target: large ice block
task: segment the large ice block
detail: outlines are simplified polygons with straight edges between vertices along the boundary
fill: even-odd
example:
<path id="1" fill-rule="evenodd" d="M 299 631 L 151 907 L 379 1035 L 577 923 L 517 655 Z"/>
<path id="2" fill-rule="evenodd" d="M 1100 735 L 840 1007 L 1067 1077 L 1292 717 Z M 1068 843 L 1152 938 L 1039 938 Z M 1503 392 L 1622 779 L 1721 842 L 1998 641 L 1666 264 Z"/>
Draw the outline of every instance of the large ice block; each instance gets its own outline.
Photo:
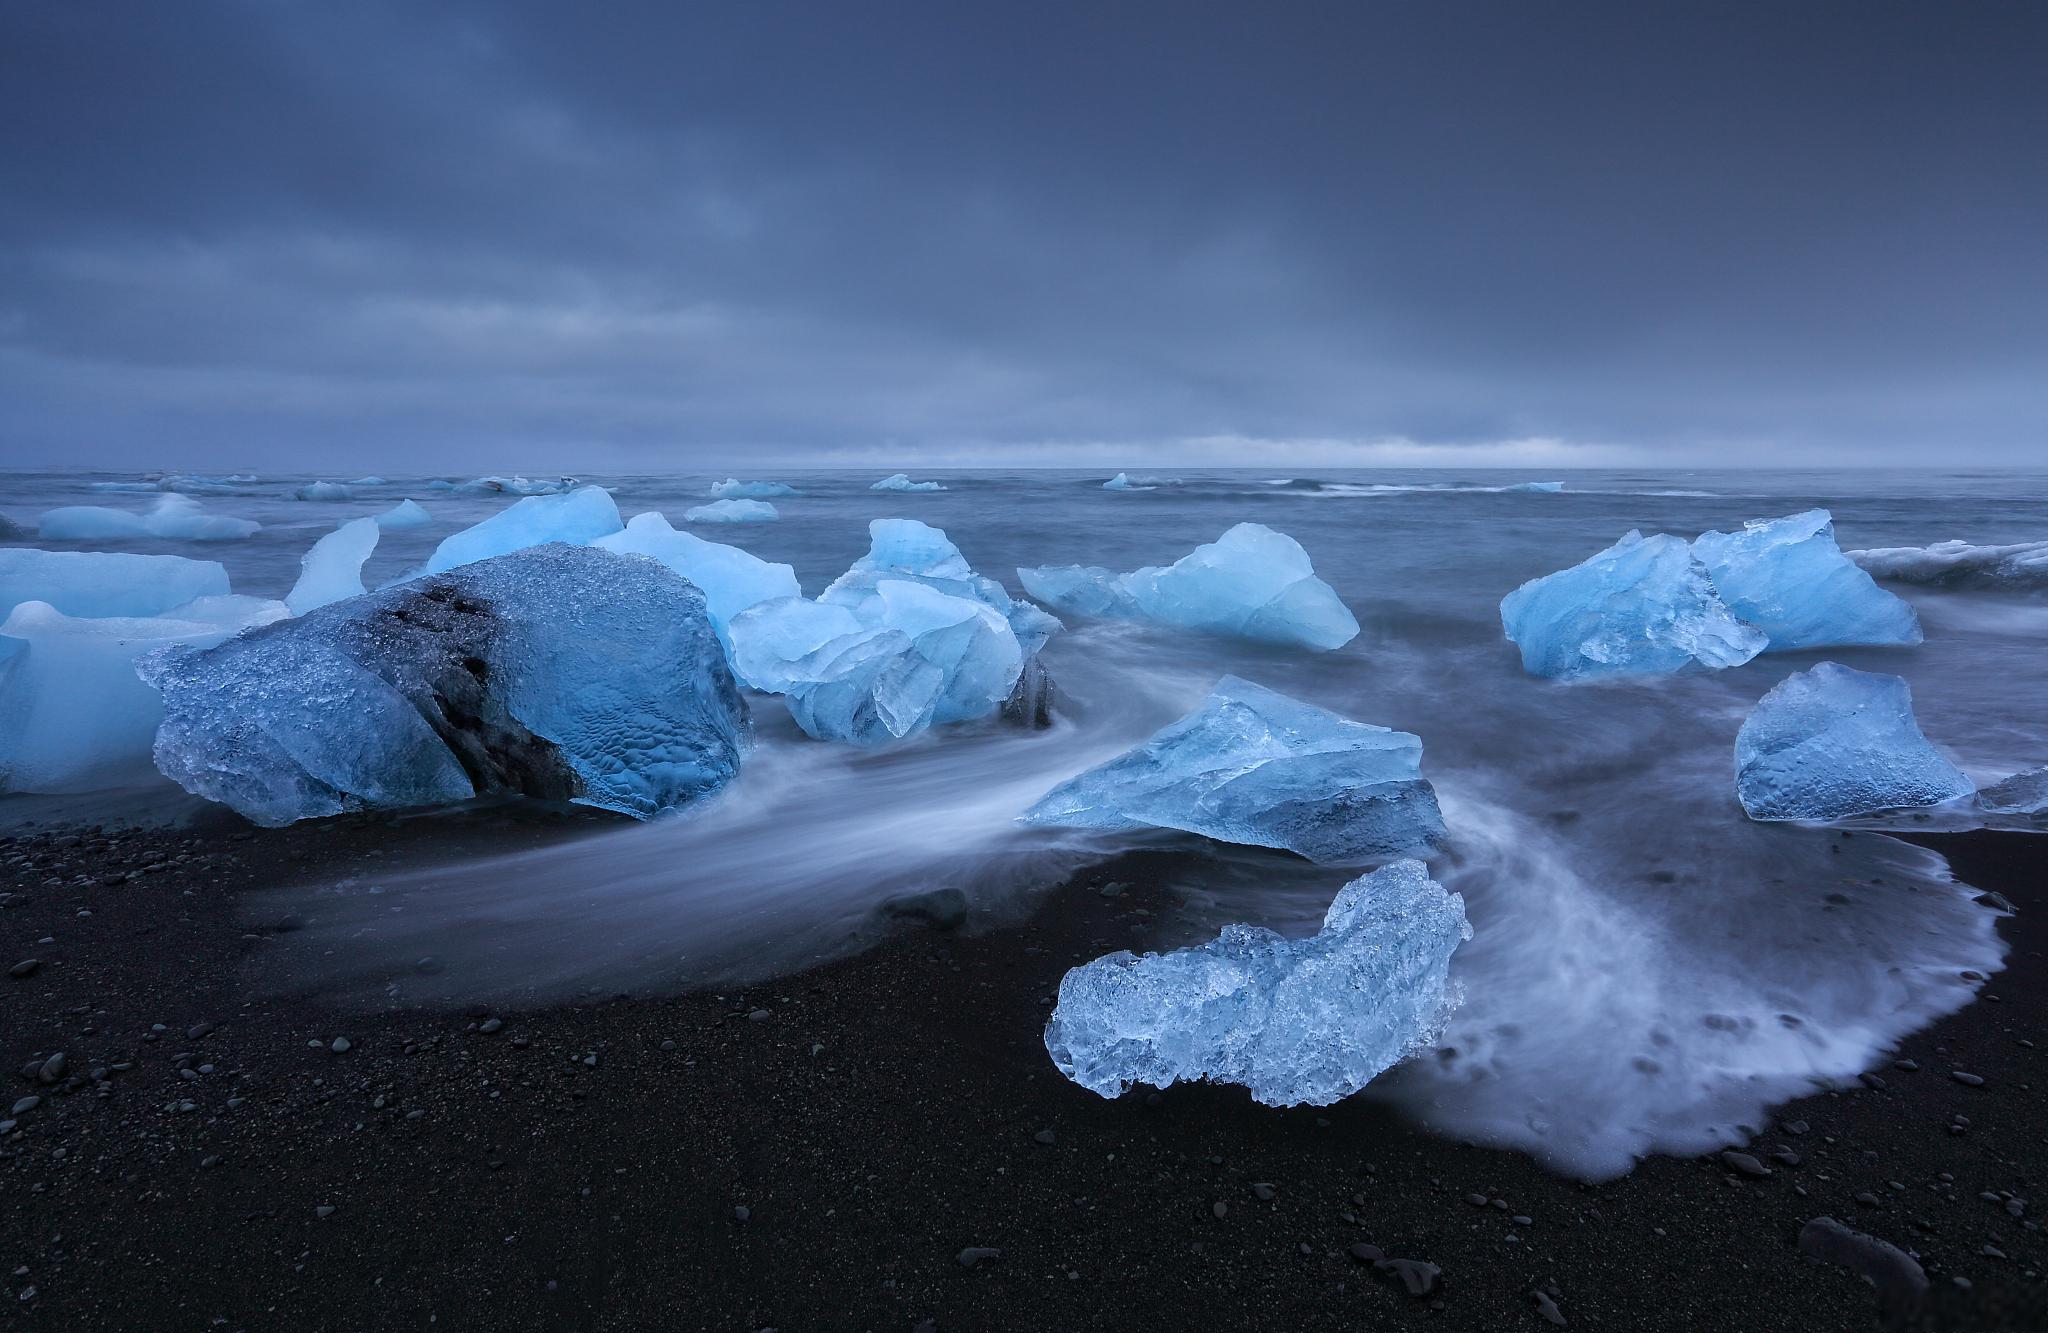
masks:
<path id="1" fill-rule="evenodd" d="M 592 485 L 565 492 L 526 496 L 488 519 L 444 538 L 420 572 L 434 573 L 551 541 L 582 546 L 623 528 L 616 505 L 606 489 Z"/>
<path id="2" fill-rule="evenodd" d="M 1979 791 L 1976 799 L 1980 808 L 1992 813 L 2012 815 L 2048 816 L 2048 763 L 2014 774 Z"/>
<path id="3" fill-rule="evenodd" d="M 0 548 L 0 619 L 17 605 L 30 600 L 46 602 L 65 615 L 80 617 L 155 617 L 199 598 L 227 596 L 231 590 L 227 573 L 221 563 L 168 555 L 148 555 L 106 552 L 62 552 L 25 548 Z"/>
<path id="4" fill-rule="evenodd" d="M 1182 1079 L 1244 1084 L 1257 1102 L 1279 1106 L 1331 1104 L 1359 1090 L 1380 1073 L 1432 1044 L 1460 998 L 1448 974 L 1452 954 L 1471 935 L 1462 898 L 1433 882 L 1420 862 L 1406 859 L 1343 886 L 1314 937 L 1291 940 L 1259 926 L 1229 924 L 1213 942 L 1164 954 L 1113 953 L 1071 970 L 1063 978 L 1044 1044 L 1062 1075 L 1100 1095 L 1113 1098 L 1138 1082 L 1162 1088 Z"/>
<path id="5" fill-rule="evenodd" d="M 771 499 L 799 495 L 800 491 L 784 482 L 770 480 L 743 480 L 735 478 L 727 478 L 712 485 L 708 492 L 713 498 L 724 499 L 732 498 Z"/>
<path id="6" fill-rule="evenodd" d="M 258 521 L 206 513 L 197 501 L 184 494 L 164 494 L 144 514 L 98 506 L 70 506 L 48 510 L 39 518 L 38 533 L 44 540 L 124 540 L 146 538 L 166 540 L 219 541 L 247 539 L 262 527 Z"/>
<path id="7" fill-rule="evenodd" d="M 1850 551 L 1845 554 L 1874 577 L 1889 581 L 1944 587 L 1982 588 L 2005 591 L 2048 588 L 2048 540 L 2001 545 L 1975 545 L 1954 539 L 1925 547 L 1881 548 Z"/>
<path id="8" fill-rule="evenodd" d="M 942 530 L 914 519 L 873 519 L 870 524 L 871 549 L 822 593 L 819 601 L 858 606 L 882 580 L 908 580 L 948 594 L 979 601 L 999 612 L 1009 623 L 1025 656 L 1033 655 L 1063 626 L 1059 620 L 1032 604 L 1012 598 L 998 581 L 976 573 Z"/>
<path id="9" fill-rule="evenodd" d="M 1765 694 L 1740 729 L 1735 749 L 1738 797 L 1751 818 L 1759 820 L 1828 820 L 1885 810 L 1933 805 L 1971 794 L 1974 785 L 1928 741 L 1916 724 L 1908 685 L 1901 677 L 1864 672 L 1826 661 L 1792 675 Z"/>
<path id="10" fill-rule="evenodd" d="M 721 638 L 728 643 L 731 618 L 750 607 L 777 598 L 797 598 L 801 592 L 792 566 L 764 561 L 745 551 L 674 529 L 661 513 L 650 511 L 635 516 L 622 531 L 598 538 L 592 545 L 617 552 L 645 555 L 658 560 L 699 588 L 706 598 L 708 613 Z"/>
<path id="11" fill-rule="evenodd" d="M 1693 555 L 1702 563 L 1721 601 L 1735 617 L 1760 629 L 1768 638 L 1768 652 L 1847 645 L 1919 644 L 1924 638 L 1913 607 L 1882 589 L 1837 547 L 1829 510 L 1815 509 L 1782 518 L 1747 522 L 1739 532 L 1708 531 L 1692 542 Z"/>
<path id="12" fill-rule="evenodd" d="M 551 542 L 327 606 L 205 650 L 151 653 L 139 668 L 163 693 L 165 716 L 154 746 L 159 769 L 189 789 L 269 826 L 350 810 L 428 805 L 497 793 L 519 793 L 650 817 L 715 791 L 735 774 L 748 736 L 747 712 L 704 611 L 703 594 L 655 560 Z"/>
<path id="13" fill-rule="evenodd" d="M 1501 617 L 1507 637 L 1519 647 L 1525 668 L 1530 674 L 1569 680 L 1611 675 L 1673 672 L 1695 663 L 1713 668 L 1738 665 L 1756 656 L 1767 644 L 1765 633 L 1737 619 L 1716 595 L 1704 569 L 1684 540 L 1661 533 L 1648 538 L 1633 530 L 1611 546 L 1573 567 L 1527 582 L 1501 601 Z"/>
<path id="14" fill-rule="evenodd" d="M 1056 786 L 1022 816 L 1027 823 L 1114 829 L 1150 826 L 1183 830 L 1221 841 L 1289 850 L 1320 863 L 1353 864 L 1394 856 L 1427 854 L 1439 849 L 1446 831 L 1433 789 L 1420 773 L 1421 741 L 1410 734 L 1347 719 L 1236 677 L 1224 677 L 1200 708 L 1119 757 Z"/>
<path id="15" fill-rule="evenodd" d="M 684 515 L 686 521 L 697 523 L 752 523 L 776 521 L 779 517 L 778 511 L 768 502 L 750 499 L 720 499 L 707 504 L 688 508 Z"/>
<path id="16" fill-rule="evenodd" d="M 302 559 L 302 574 L 284 600 L 293 615 L 302 615 L 321 606 L 362 594 L 365 590 L 361 577 L 362 567 L 375 548 L 381 535 L 379 520 L 373 516 L 347 521 L 315 542 Z"/>
<path id="17" fill-rule="evenodd" d="M 937 481 L 912 481 L 907 474 L 897 473 L 876 482 L 869 488 L 874 491 L 901 492 L 934 492 L 946 489 Z"/>

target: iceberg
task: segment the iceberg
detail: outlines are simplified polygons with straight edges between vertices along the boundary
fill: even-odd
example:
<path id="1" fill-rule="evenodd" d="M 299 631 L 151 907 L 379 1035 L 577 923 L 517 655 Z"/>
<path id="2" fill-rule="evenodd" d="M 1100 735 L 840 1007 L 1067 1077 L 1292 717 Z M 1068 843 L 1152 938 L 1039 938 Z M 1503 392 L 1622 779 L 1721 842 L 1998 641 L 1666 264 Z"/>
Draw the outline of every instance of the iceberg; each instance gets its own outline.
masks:
<path id="1" fill-rule="evenodd" d="M 172 645 L 209 646 L 245 628 L 281 619 L 288 613 L 282 603 L 227 595 L 205 595 L 156 616 L 78 617 L 40 600 L 21 601 L 0 624 L 0 791 L 55 793 L 86 791 L 152 777 L 151 746 L 163 710 L 157 693 L 136 677 L 136 659 L 146 652 Z"/>
<path id="2" fill-rule="evenodd" d="M 1575 566 L 1525 583 L 1501 601 L 1501 616 L 1506 636 L 1519 647 L 1525 670 L 1534 675 L 1569 680 L 1615 675 L 1675 672 L 1694 663 L 1713 668 L 1740 665 L 1762 652 L 1769 642 L 1762 631 L 1737 619 L 1721 601 L 1688 543 L 1663 533 L 1647 538 L 1632 530 L 1613 545 Z"/>
<path id="3" fill-rule="evenodd" d="M 780 516 L 772 504 L 763 501 L 747 499 L 721 499 L 705 505 L 693 507 L 685 511 L 684 517 L 687 522 L 717 523 L 748 523 L 776 521 Z"/>
<path id="4" fill-rule="evenodd" d="M 1426 855 L 1441 849 L 1445 828 L 1432 786 L 1420 774 L 1421 740 L 1410 734 L 1350 720 L 1236 677 L 1224 677 L 1202 706 L 1126 754 L 1061 783 L 1021 816 L 1029 824 L 1110 829 L 1174 828 L 1225 842 L 1289 850 L 1320 863 L 1353 864 L 1396 856 Z"/>
<path id="5" fill-rule="evenodd" d="M 222 478 L 191 474 L 169 474 L 158 479 L 154 484 L 158 491 L 197 495 L 219 495 L 240 493 L 245 486 L 258 480 L 254 475 L 238 474 Z"/>
<path id="6" fill-rule="evenodd" d="M 4 619 L 20 602 L 43 601 L 69 617 L 155 618 L 196 599 L 229 595 L 231 583 L 221 563 L 168 555 L 147 555 L 109 552 L 64 552 L 25 548 L 0 549 L 0 619 Z"/>
<path id="7" fill-rule="evenodd" d="M 712 484 L 708 492 L 712 497 L 720 499 L 770 499 L 801 495 L 797 489 L 779 481 L 763 480 L 744 480 L 729 478 Z"/>
<path id="8" fill-rule="evenodd" d="M 1201 631 L 1328 650 L 1340 647 L 1358 634 L 1358 623 L 1330 586 L 1315 575 L 1309 556 L 1291 537 L 1259 524 L 1241 523 L 1167 568 L 1149 567 L 1122 574 L 1097 567 L 1051 566 L 1016 571 L 1028 594 L 1058 609 L 1088 616 L 1144 619 Z"/>
<path id="9" fill-rule="evenodd" d="M 1908 685 L 1901 677 L 1864 672 L 1824 661 L 1805 672 L 1794 673 L 1765 694 L 1739 730 L 1735 752 L 1738 797 L 1750 818 L 1758 820 L 1829 820 L 1886 810 L 1934 805 L 1971 794 L 1974 785 L 1927 740 L 1916 724 Z"/>
<path id="10" fill-rule="evenodd" d="M 559 494 L 538 495 L 522 498 L 489 518 L 443 539 L 420 572 L 431 574 L 536 545 L 552 542 L 584 545 L 622 529 L 616 505 L 607 491 L 594 485 Z"/>
<path id="11" fill-rule="evenodd" d="M 1133 481 L 1127 474 L 1120 472 L 1102 485 L 1104 490 L 1150 490 L 1158 488 L 1156 484 L 1146 480 Z"/>
<path id="12" fill-rule="evenodd" d="M 1875 578 L 1896 582 L 1942 587 L 2024 590 L 2048 588 L 2048 541 L 1995 545 L 1973 545 L 1956 539 L 1924 547 L 1878 548 L 1849 551 L 1847 557 Z"/>
<path id="13" fill-rule="evenodd" d="M 637 554 L 654 558 L 697 587 L 705 596 L 708 615 L 722 642 L 730 644 L 730 623 L 737 614 L 763 602 L 801 596 L 798 581 L 790 565 L 767 562 L 738 548 L 709 541 L 674 529 L 660 513 L 652 511 L 636 515 L 621 531 L 596 539 L 591 545 L 623 554 Z"/>
<path id="14" fill-rule="evenodd" d="M 345 501 L 353 498 L 353 493 L 348 485 L 326 481 L 318 481 L 297 488 L 294 493 L 295 498 L 302 501 Z"/>
<path id="15" fill-rule="evenodd" d="M 284 600 L 292 615 L 302 615 L 321 606 L 365 593 L 360 569 L 376 547 L 381 533 L 378 520 L 372 516 L 348 521 L 315 542 L 302 559 L 302 574 Z"/>
<path id="16" fill-rule="evenodd" d="M 147 538 L 167 540 L 214 541 L 247 539 L 262 527 L 254 520 L 205 514 L 197 501 L 179 493 L 161 496 L 146 513 L 138 514 L 123 510 L 92 506 L 59 507 L 42 513 L 37 527 L 43 540 L 121 540 Z"/>
<path id="17" fill-rule="evenodd" d="M 411 499 L 405 499 L 391 509 L 376 515 L 376 521 L 380 527 L 389 530 L 410 528 L 428 525 L 432 522 L 432 517 L 428 510 Z"/>
<path id="18" fill-rule="evenodd" d="M 900 492 L 934 492 L 946 489 L 936 481 L 913 482 L 905 473 L 896 473 L 873 484 L 869 487 L 873 491 Z"/>
<path id="19" fill-rule="evenodd" d="M 998 581 L 976 573 L 942 530 L 913 519 L 877 519 L 870 522 L 870 550 L 821 594 L 819 601 L 858 606 L 884 580 L 907 580 L 953 596 L 976 600 L 1000 613 L 1009 624 L 1026 656 L 1035 654 L 1063 625 L 1057 618 L 1029 603 L 1013 599 Z"/>
<path id="20" fill-rule="evenodd" d="M 137 668 L 162 693 L 164 717 L 153 748 L 157 766 L 187 789 L 268 827 L 351 810 L 408 808 L 503 793 L 584 804 L 648 819 L 718 790 L 736 773 L 749 737 L 748 713 L 706 618 L 702 593 L 654 560 L 553 542 L 520 550 L 320 608 L 203 650 L 174 649 L 146 655 Z"/>
<path id="21" fill-rule="evenodd" d="M 458 489 L 456 484 L 445 479 L 438 478 L 427 481 L 425 489 L 437 491 L 454 491 Z"/>
<path id="22" fill-rule="evenodd" d="M 1917 615 L 1909 604 L 1881 588 L 1837 547 L 1829 510 L 1815 509 L 1782 518 L 1750 521 L 1737 533 L 1706 531 L 1691 546 L 1729 613 L 1761 630 L 1768 638 L 1767 652 L 1849 645 L 1911 645 L 1924 641 Z"/>
<path id="23" fill-rule="evenodd" d="M 574 478 L 562 477 L 552 481 L 527 479 L 522 476 L 494 476 L 475 479 L 450 488 L 464 493 L 483 494 L 509 494 L 521 496 L 537 496 L 564 493 L 576 489 L 578 484 Z M 432 489 L 440 489 L 446 483 L 430 484 Z"/>
<path id="24" fill-rule="evenodd" d="M 1067 972 L 1043 1040 L 1055 1065 L 1068 1079 L 1104 1097 L 1116 1097 L 1138 1082 L 1163 1088 L 1177 1081 L 1201 1079 L 1245 1085 L 1256 1101 L 1273 1106 L 1328 1105 L 1357 1091 L 1385 1070 L 1436 1041 L 1460 997 L 1448 974 L 1452 954 L 1472 934 L 1461 897 L 1432 881 L 1421 862 L 1405 859 L 1358 878 L 1339 890 L 1317 935 L 1293 941 L 1263 927 L 1229 924 L 1212 942 L 1163 954 L 1118 951 Z"/>
<path id="25" fill-rule="evenodd" d="M 1981 809 L 1993 814 L 2039 816 L 2048 815 L 2048 765 L 2041 765 L 2015 774 L 1977 792 L 1977 803 Z"/>

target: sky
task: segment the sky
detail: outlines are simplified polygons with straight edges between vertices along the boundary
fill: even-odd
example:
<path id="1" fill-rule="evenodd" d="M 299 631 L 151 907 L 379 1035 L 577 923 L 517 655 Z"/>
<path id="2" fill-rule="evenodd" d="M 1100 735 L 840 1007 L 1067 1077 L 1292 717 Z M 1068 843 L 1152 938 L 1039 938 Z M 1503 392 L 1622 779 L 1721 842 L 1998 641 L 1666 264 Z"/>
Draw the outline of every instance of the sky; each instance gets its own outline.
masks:
<path id="1" fill-rule="evenodd" d="M 556 467 L 569 470 L 758 465 L 1769 464 L 2044 464 L 2048 445 L 2048 6 L 2026 0 L 1943 3 L 1331 3 L 745 3 L 154 2 L 0 6 L 0 464 L 127 467 Z"/>

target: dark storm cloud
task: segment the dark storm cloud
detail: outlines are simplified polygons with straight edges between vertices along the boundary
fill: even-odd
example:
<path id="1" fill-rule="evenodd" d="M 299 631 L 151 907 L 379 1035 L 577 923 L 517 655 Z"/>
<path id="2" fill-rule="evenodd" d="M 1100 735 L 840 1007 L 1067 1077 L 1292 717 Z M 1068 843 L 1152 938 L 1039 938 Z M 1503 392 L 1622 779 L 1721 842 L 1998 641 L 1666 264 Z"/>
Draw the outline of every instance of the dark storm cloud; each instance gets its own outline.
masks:
<path id="1" fill-rule="evenodd" d="M 2031 459 L 2047 441 L 2048 11 L 2034 5 L 1731 5 L 1031 6 L 320 4 L 10 6 L 0 17 L 0 444 L 12 462 L 82 457 L 115 464 L 402 459 L 652 465 L 728 455 L 964 459 L 1423 457 L 1405 444 L 1514 456 L 1643 457 Z"/>

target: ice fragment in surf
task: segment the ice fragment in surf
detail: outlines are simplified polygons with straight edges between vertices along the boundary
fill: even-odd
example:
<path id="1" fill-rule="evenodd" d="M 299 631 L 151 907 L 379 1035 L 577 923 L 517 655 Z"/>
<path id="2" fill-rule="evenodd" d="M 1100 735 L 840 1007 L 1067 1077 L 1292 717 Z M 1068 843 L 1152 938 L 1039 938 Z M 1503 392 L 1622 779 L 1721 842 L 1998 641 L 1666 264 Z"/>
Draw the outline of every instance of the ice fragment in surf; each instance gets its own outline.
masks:
<path id="1" fill-rule="evenodd" d="M 2004 545 L 1973 545 L 1956 539 L 1924 547 L 1880 548 L 1850 551 L 1846 555 L 1871 575 L 1884 580 L 1932 586 L 1982 588 L 1994 590 L 2022 590 L 2048 587 L 2048 540 Z"/>
<path id="2" fill-rule="evenodd" d="M 254 520 L 205 513 L 197 501 L 183 494 L 167 494 L 160 497 L 145 514 L 98 506 L 74 506 L 51 509 L 40 516 L 37 533 L 43 540 L 118 540 L 148 538 L 167 540 L 218 541 L 247 539 L 262 527 Z"/>
<path id="3" fill-rule="evenodd" d="M 1737 619 L 1719 599 L 1703 568 L 1685 541 L 1662 533 L 1646 538 L 1632 530 L 1611 546 L 1573 567 L 1527 582 L 1501 601 L 1501 617 L 1507 637 L 1520 648 L 1525 670 L 1535 675 L 1569 680 L 1611 675 L 1669 673 L 1696 663 L 1714 668 L 1738 665 L 1756 656 L 1767 644 L 1765 633 Z"/>
<path id="4" fill-rule="evenodd" d="M 1103 489 L 1121 491 L 1154 490 L 1161 484 L 1157 479 L 1145 477 L 1133 478 L 1121 472 L 1103 484 Z"/>
<path id="5" fill-rule="evenodd" d="M 1052 566 L 1017 570 L 1027 594 L 1058 609 L 1088 616 L 1144 619 L 1178 627 L 1327 650 L 1342 646 L 1358 634 L 1358 623 L 1327 583 L 1315 576 L 1309 556 L 1291 537 L 1259 524 L 1242 523 L 1168 567 L 1148 567 L 1121 574 L 1100 567 Z"/>
<path id="6" fill-rule="evenodd" d="M 568 492 L 526 496 L 489 518 L 444 538 L 420 572 L 434 573 L 551 541 L 583 546 L 622 528 L 619 514 L 610 494 L 599 486 L 585 486 Z"/>
<path id="7" fill-rule="evenodd" d="M 208 650 L 152 653 L 139 668 L 163 693 L 165 715 L 154 746 L 158 767 L 193 793 L 226 803 L 254 822 L 271 826 L 350 810 L 420 806 L 503 792 L 570 801 L 648 818 L 716 790 L 735 774 L 748 737 L 747 713 L 705 614 L 703 594 L 655 560 L 551 543 L 431 575 L 268 626 Z"/>
<path id="8" fill-rule="evenodd" d="M 1830 511 L 1816 509 L 1777 519 L 1749 521 L 1739 532 L 1708 531 L 1692 542 L 1693 553 L 1706 570 L 1719 598 L 1734 616 L 1764 631 L 1770 652 L 1855 644 L 1919 644 L 1923 636 L 1913 607 L 1881 588 L 1836 546 Z"/>
<path id="9" fill-rule="evenodd" d="M 407 499 L 392 508 L 376 516 L 377 525 L 387 530 L 411 528 L 429 524 L 433 520 L 429 511 L 411 499 Z"/>
<path id="10" fill-rule="evenodd" d="M 1421 862 L 1406 859 L 1343 886 L 1315 936 L 1292 941 L 1260 926 L 1229 924 L 1213 942 L 1164 954 L 1112 953 L 1067 972 L 1044 1041 L 1055 1064 L 1068 1079 L 1109 1098 L 1137 1083 L 1163 1087 L 1184 1078 L 1243 1084 L 1256 1100 L 1269 1105 L 1330 1104 L 1360 1089 L 1377 1075 L 1435 1040 L 1458 998 L 1447 974 L 1452 953 L 1471 935 L 1462 898 L 1432 881 Z"/>
<path id="11" fill-rule="evenodd" d="M 0 541 L 15 541 L 28 539 L 31 535 L 29 529 L 4 513 L 0 513 Z"/>
<path id="12" fill-rule="evenodd" d="M 685 521 L 704 523 L 748 523 L 776 521 L 780 516 L 774 506 L 764 501 L 749 499 L 719 499 L 708 504 L 693 507 L 685 511 Z"/>
<path id="13" fill-rule="evenodd" d="M 1420 774 L 1421 741 L 1409 734 L 1353 721 L 1235 677 L 1225 677 L 1200 709 L 1161 731 L 1138 748 L 1055 787 L 1022 817 L 1027 823 L 1117 829 L 1149 826 L 1179 829 L 1226 842 L 1285 849 L 1324 863 L 1352 863 L 1437 850 L 1445 831 L 1433 788 Z"/>
<path id="14" fill-rule="evenodd" d="M 635 516 L 622 531 L 598 538 L 592 545 L 617 552 L 652 556 L 698 587 L 705 596 L 708 613 L 722 640 L 729 640 L 730 621 L 739 613 L 762 602 L 801 594 L 792 566 L 764 561 L 746 551 L 675 530 L 661 513 L 651 511 Z"/>
<path id="15" fill-rule="evenodd" d="M 445 482 L 430 483 L 431 488 L 438 489 L 447 488 L 470 494 L 508 494 L 522 496 L 552 495 L 573 490 L 579 484 L 572 478 L 564 477 L 553 480 L 529 479 L 519 476 L 498 476 L 494 475 L 475 479 L 453 486 Z"/>
<path id="16" fill-rule="evenodd" d="M 345 501 L 353 498 L 353 492 L 347 484 L 324 481 L 318 481 L 297 488 L 294 493 L 296 499 L 304 501 Z"/>
<path id="17" fill-rule="evenodd" d="M 1826 820 L 1885 810 L 1933 805 L 1970 794 L 1974 785 L 1925 738 L 1914 717 L 1909 687 L 1901 677 L 1860 671 L 1825 661 L 1806 671 L 1791 675 L 1766 694 L 1742 725 L 1735 745 L 1738 797 L 1751 818 L 1761 820 Z"/>
<path id="18" fill-rule="evenodd" d="M 302 559 L 302 574 L 284 600 L 293 615 L 300 615 L 324 605 L 362 594 L 365 590 L 361 577 L 362 566 L 376 547 L 380 534 L 379 519 L 367 517 L 348 521 L 315 542 Z"/>
<path id="19" fill-rule="evenodd" d="M 1504 492 L 1543 493 L 1561 493 L 1564 489 L 1564 483 L 1560 481 L 1530 481 L 1510 485 L 1502 488 Z"/>
<path id="20" fill-rule="evenodd" d="M 897 473 L 874 483 L 869 488 L 873 491 L 900 492 L 934 492 L 944 490 L 943 486 L 935 481 L 912 481 L 905 473 Z"/>
<path id="21" fill-rule="evenodd" d="M 716 499 L 737 498 L 770 499 L 800 495 L 797 489 L 782 482 L 769 480 L 744 480 L 729 478 L 711 485 L 708 493 Z"/>
<path id="22" fill-rule="evenodd" d="M 61 552 L 24 548 L 0 549 L 0 619 L 20 603 L 32 600 L 46 602 L 65 615 L 83 617 L 155 617 L 198 598 L 226 596 L 230 590 L 228 575 L 220 563 L 177 556 L 98 552 Z"/>
<path id="23" fill-rule="evenodd" d="M 1986 811 L 1999 814 L 2039 816 L 2048 814 L 2048 765 L 2041 765 L 2015 774 L 1978 792 L 1978 805 Z"/>

